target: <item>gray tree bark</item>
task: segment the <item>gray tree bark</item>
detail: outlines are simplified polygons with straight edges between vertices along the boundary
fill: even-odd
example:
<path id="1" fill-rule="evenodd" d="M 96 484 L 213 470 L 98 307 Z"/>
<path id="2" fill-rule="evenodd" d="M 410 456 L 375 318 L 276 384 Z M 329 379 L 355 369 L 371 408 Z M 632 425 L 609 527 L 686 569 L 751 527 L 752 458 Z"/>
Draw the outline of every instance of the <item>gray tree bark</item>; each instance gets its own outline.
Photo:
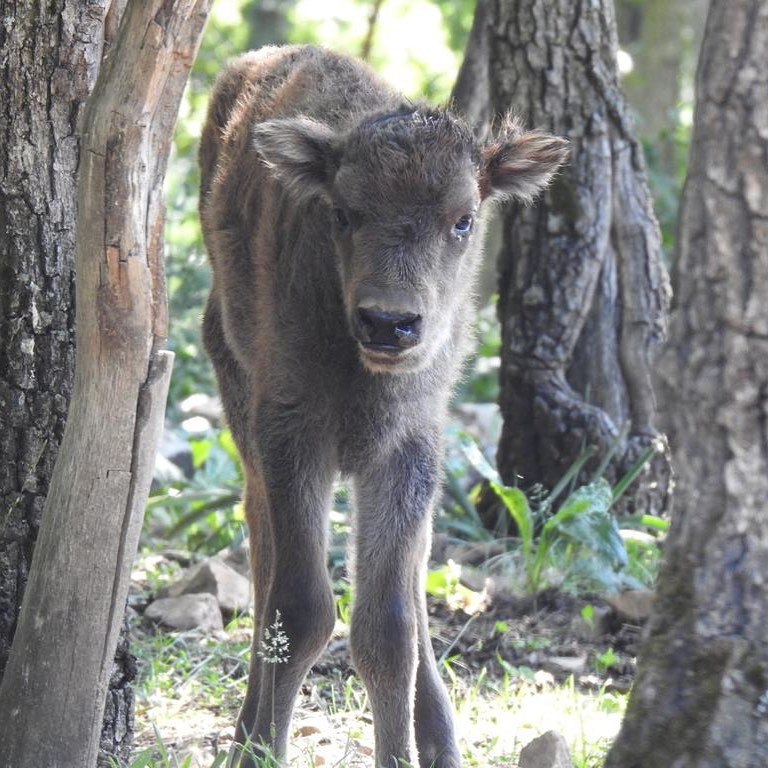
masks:
<path id="1" fill-rule="evenodd" d="M 530 124 L 570 138 L 572 159 L 537 205 L 513 208 L 504 215 L 504 244 L 500 261 L 500 317 L 502 328 L 501 407 L 505 423 L 499 449 L 499 470 L 507 483 L 554 485 L 586 445 L 594 445 L 603 456 L 628 422 L 631 432 L 621 444 L 613 468 L 614 477 L 624 472 L 642 450 L 659 437 L 651 373 L 654 349 L 664 335 L 669 282 L 661 260 L 660 238 L 645 177 L 644 161 L 618 84 L 615 25 L 611 0 L 584 3 L 567 0 L 497 0 L 490 9 L 490 88 L 492 113 L 515 110 Z M 659 454 L 630 499 L 635 509 L 660 512 L 668 505 L 668 457 Z"/>
<path id="2" fill-rule="evenodd" d="M 0 141 L 0 511 L 0 676 L 5 668 L 50 478 L 63 432 L 74 373 L 74 270 L 77 172 L 79 155 L 77 122 L 96 75 L 101 57 L 107 0 L 96 2 L 32 4 L 0 0 Z"/>
<path id="3" fill-rule="evenodd" d="M 670 343 L 661 361 L 661 390 L 680 482 L 655 608 L 638 664 L 638 672 L 622 730 L 606 762 L 606 768 L 638 768 L 653 765 L 692 768 L 764 768 L 768 763 L 768 514 L 768 133 L 768 5 L 762 0 L 712 0 L 697 76 L 697 101 L 689 170 L 681 208 Z"/>
<path id="4" fill-rule="evenodd" d="M 0 139 L 0 680 L 5 669 L 27 580 L 45 498 L 64 429 L 74 375 L 75 278 L 74 271 L 76 205 L 79 153 L 77 125 L 85 99 L 94 84 L 105 41 L 105 17 L 109 1 L 59 2 L 37 5 L 0 0 Z M 108 758 L 127 759 L 132 731 L 132 695 L 130 683 L 135 674 L 135 662 L 127 649 L 127 629 L 121 636 L 121 651 L 115 658 L 101 740 L 101 763 L 106 766 Z"/>
<path id="5" fill-rule="evenodd" d="M 163 178 L 177 106 L 198 44 L 210 0 L 151 0 L 128 4 L 113 46 L 90 65 L 100 73 L 80 120 L 82 135 L 76 205 L 77 343 L 74 387 L 66 427 L 51 480 L 22 608 L 0 690 L 0 766 L 4 768 L 86 768 L 96 765 L 105 699 L 150 478 L 155 446 L 160 431 L 170 370 L 170 356 L 162 351 L 167 323 L 162 266 Z M 77 9 L 90 21 L 96 4 L 66 4 L 51 24 L 67 25 Z M 124 3 L 114 0 L 106 17 L 101 6 L 98 20 L 109 37 Z M 41 5 L 26 11 L 33 26 L 40 23 Z M 54 186 L 59 178 L 55 162 L 46 172 Z M 52 89 L 69 75 L 64 70 L 54 74 Z M 23 198 L 28 188 L 22 175 L 18 192 Z M 49 145 L 43 129 L 41 150 Z M 21 153 L 37 151 L 29 144 Z"/>

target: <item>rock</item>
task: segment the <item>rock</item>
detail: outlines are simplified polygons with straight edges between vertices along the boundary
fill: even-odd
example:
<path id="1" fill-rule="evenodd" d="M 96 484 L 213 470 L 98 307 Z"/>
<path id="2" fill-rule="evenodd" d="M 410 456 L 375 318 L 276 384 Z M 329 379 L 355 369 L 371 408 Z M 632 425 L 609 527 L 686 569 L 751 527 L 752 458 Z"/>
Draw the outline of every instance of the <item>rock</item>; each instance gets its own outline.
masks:
<path id="1" fill-rule="evenodd" d="M 240 544 L 234 545 L 219 552 L 218 557 L 225 563 L 236 571 L 242 576 L 250 581 L 249 541 L 246 539 Z"/>
<path id="2" fill-rule="evenodd" d="M 222 423 L 223 415 L 223 407 L 221 401 L 218 397 L 212 397 L 203 393 L 197 393 L 184 398 L 179 404 L 179 410 L 186 418 L 201 417 L 207 420 L 211 425 L 216 426 Z"/>
<path id="3" fill-rule="evenodd" d="M 216 598 L 209 594 L 188 594 L 175 597 L 169 597 L 157 599 L 146 608 L 144 614 L 146 618 L 159 623 L 171 629 L 184 630 L 199 628 L 206 631 L 223 630 L 223 624 L 221 612 Z"/>
<path id="4" fill-rule="evenodd" d="M 564 738 L 558 733 L 554 731 L 549 731 L 529 743 L 521 752 L 519 762 L 519 768 L 573 768 L 568 748 Z"/>
<path id="5" fill-rule="evenodd" d="M 655 594 L 652 590 L 632 590 L 613 595 L 605 596 L 605 600 L 622 619 L 638 624 L 642 624 L 647 620 L 651 612 Z"/>
<path id="6" fill-rule="evenodd" d="M 193 567 L 185 573 L 181 580 L 163 589 L 158 593 L 160 597 L 175 597 L 194 594 L 207 593 L 215 597 L 222 612 L 227 615 L 247 610 L 250 600 L 250 581 L 218 557 L 213 557 Z"/>
<path id="7" fill-rule="evenodd" d="M 576 656 L 550 656 L 545 660 L 548 666 L 558 672 L 563 672 L 576 675 L 581 674 L 585 669 L 587 661 L 587 654 Z"/>

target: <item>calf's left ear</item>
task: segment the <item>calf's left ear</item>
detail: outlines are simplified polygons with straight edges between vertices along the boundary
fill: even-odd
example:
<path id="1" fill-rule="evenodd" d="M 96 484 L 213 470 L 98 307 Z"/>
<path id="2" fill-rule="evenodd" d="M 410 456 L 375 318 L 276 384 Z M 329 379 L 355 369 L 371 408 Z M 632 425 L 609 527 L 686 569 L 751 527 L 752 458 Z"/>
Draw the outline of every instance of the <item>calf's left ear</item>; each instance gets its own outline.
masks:
<path id="1" fill-rule="evenodd" d="M 538 131 L 525 131 L 519 119 L 507 116 L 504 120 L 497 134 L 482 150 L 480 173 L 480 189 L 482 197 L 499 200 L 516 199 L 529 203 L 551 180 L 568 155 L 568 144 L 565 139 Z"/>
<path id="2" fill-rule="evenodd" d="M 252 129 L 253 145 L 273 175 L 283 183 L 289 193 L 296 199 L 309 199 L 329 196 L 333 179 L 338 169 L 341 152 L 341 144 L 331 127 L 310 118 L 301 116 L 256 123 Z"/>

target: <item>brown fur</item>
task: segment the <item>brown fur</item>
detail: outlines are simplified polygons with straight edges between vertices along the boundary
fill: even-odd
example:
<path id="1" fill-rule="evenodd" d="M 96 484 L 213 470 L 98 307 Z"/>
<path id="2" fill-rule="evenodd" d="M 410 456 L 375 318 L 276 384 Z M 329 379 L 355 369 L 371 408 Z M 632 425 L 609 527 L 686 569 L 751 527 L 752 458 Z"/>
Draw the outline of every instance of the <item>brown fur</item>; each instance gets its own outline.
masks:
<path id="1" fill-rule="evenodd" d="M 351 631 L 352 656 L 369 692 L 375 725 L 377 766 L 393 766 L 398 759 L 420 767 L 455 768 L 460 763 L 448 700 L 436 667 L 430 643 L 422 582 L 430 539 L 430 510 L 440 482 L 441 435 L 448 399 L 465 350 L 471 314 L 471 287 L 481 245 L 481 203 L 488 198 L 529 198 L 548 181 L 566 155 L 561 139 L 526 132 L 510 120 L 488 146 L 479 146 L 466 125 L 449 111 L 409 105 L 360 62 L 313 47 L 266 48 L 240 57 L 222 72 L 213 94 L 200 152 L 202 179 L 201 216 L 214 279 L 204 322 L 204 343 L 215 365 L 226 412 L 246 469 L 246 511 L 250 530 L 256 605 L 254 642 L 248 691 L 237 725 L 238 740 L 269 744 L 280 758 L 285 754 L 292 706 L 302 679 L 327 642 L 334 623 L 334 602 L 326 569 L 327 520 L 333 480 L 339 470 L 352 478 L 356 505 L 354 554 L 356 598 Z M 263 628 L 273 621 L 279 610 L 291 645 L 289 662 L 265 669 L 257 653 Z"/>

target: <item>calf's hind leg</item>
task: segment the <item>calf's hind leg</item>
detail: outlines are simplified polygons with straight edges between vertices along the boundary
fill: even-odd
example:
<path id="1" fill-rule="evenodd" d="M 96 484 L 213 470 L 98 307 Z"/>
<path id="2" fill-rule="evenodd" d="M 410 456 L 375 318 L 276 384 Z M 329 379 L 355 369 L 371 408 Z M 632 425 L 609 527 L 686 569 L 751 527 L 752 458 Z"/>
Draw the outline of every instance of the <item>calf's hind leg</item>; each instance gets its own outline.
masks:
<path id="1" fill-rule="evenodd" d="M 244 501 L 245 515 L 249 530 L 250 566 L 254 598 L 253 616 L 254 620 L 249 675 L 246 695 L 237 720 L 235 740 L 236 744 L 244 744 L 249 738 L 255 727 L 260 695 L 261 675 L 261 659 L 259 655 L 260 645 L 263 631 L 262 620 L 272 578 L 274 559 L 274 548 L 265 490 L 261 470 L 246 467 L 246 483 Z"/>

